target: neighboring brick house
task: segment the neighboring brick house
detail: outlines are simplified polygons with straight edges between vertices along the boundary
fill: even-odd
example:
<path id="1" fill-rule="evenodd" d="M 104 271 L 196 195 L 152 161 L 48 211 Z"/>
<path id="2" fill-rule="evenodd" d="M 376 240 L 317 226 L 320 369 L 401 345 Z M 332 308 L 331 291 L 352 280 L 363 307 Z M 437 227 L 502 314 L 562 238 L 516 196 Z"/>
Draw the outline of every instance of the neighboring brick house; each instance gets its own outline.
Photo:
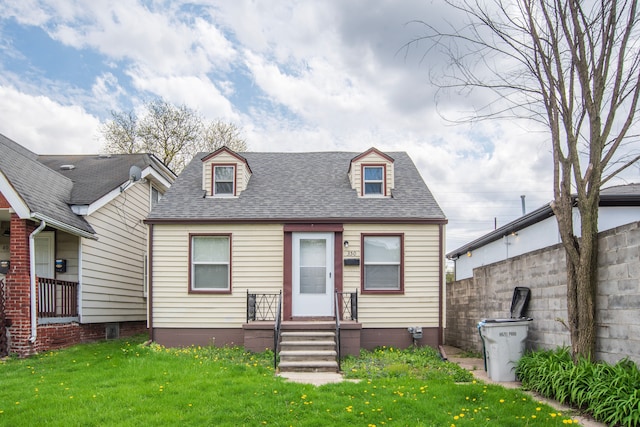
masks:
<path id="1" fill-rule="evenodd" d="M 236 153 L 225 148 L 195 157 L 149 216 L 151 265 L 149 294 L 152 339 L 164 345 L 238 344 L 255 351 L 273 346 L 274 324 L 283 319 L 283 327 L 335 329 L 337 320 L 342 320 L 343 342 L 347 353 L 383 345 L 405 347 L 413 344 L 437 346 L 442 343 L 445 227 L 447 220 L 409 156 L 402 152 L 385 153 L 373 148 L 362 153 L 334 152 L 296 153 Z"/>
<path id="2" fill-rule="evenodd" d="M 88 340 L 146 330 L 146 270 L 147 229 L 142 222 L 153 205 L 170 186 L 176 176 L 152 154 L 111 155 L 38 155 L 0 134 L 0 353 L 16 353 L 23 356 Z"/>

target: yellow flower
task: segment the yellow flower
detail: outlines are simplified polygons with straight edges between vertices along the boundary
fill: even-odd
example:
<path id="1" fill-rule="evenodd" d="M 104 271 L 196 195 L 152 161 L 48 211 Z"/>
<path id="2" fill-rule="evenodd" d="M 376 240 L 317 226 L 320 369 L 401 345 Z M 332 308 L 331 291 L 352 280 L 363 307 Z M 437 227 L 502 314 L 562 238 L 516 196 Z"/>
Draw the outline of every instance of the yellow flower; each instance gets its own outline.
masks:
<path id="1" fill-rule="evenodd" d="M 542 408 L 538 407 L 537 406 L 536 411 L 541 411 L 541 409 Z"/>
<path id="2" fill-rule="evenodd" d="M 504 403 L 506 401 L 504 399 L 500 399 L 499 401 L 500 403 Z"/>

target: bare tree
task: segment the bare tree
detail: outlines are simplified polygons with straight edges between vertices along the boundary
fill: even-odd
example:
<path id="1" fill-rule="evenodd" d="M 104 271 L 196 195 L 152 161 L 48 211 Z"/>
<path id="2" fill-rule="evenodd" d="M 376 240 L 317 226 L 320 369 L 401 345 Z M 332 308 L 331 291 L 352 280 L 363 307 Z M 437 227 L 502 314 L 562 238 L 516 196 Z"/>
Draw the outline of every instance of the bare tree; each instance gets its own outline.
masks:
<path id="1" fill-rule="evenodd" d="M 145 103 L 144 113 L 140 119 L 132 112 L 112 112 L 112 119 L 102 125 L 101 131 L 106 141 L 105 150 L 111 153 L 127 153 L 146 152 L 156 154 L 168 167 L 179 173 L 193 157 L 197 153 L 203 151 L 214 151 L 224 145 L 235 151 L 246 151 L 247 145 L 240 135 L 240 130 L 237 126 L 217 120 L 207 124 L 196 111 L 184 105 L 176 106 L 162 99 L 156 99 Z"/>
<path id="2" fill-rule="evenodd" d="M 204 130 L 202 151 L 214 151 L 224 146 L 234 151 L 241 152 L 247 150 L 247 144 L 245 139 L 243 138 L 241 129 L 233 123 L 229 123 L 218 120 L 214 120 Z"/>
<path id="3" fill-rule="evenodd" d="M 483 90 L 495 96 L 470 119 L 517 117 L 541 122 L 548 128 L 553 156 L 553 181 L 554 199 L 551 204 L 558 223 L 562 244 L 566 252 L 568 321 L 573 356 L 595 356 L 596 331 L 595 318 L 596 308 L 598 233 L 598 212 L 601 187 L 614 176 L 640 160 L 634 121 L 640 93 L 640 59 L 637 0 L 582 1 L 578 0 L 520 0 L 516 2 L 505 0 L 447 0 L 448 4 L 467 18 L 464 25 L 451 25 L 445 30 L 424 21 L 418 21 L 426 30 L 425 35 L 413 40 L 404 47 L 408 48 L 425 41 L 430 43 L 427 54 L 442 50 L 450 60 L 449 71 L 437 78 L 440 88 L 466 91 Z M 577 228 L 580 233 L 574 233 L 574 208 L 579 212 Z"/>

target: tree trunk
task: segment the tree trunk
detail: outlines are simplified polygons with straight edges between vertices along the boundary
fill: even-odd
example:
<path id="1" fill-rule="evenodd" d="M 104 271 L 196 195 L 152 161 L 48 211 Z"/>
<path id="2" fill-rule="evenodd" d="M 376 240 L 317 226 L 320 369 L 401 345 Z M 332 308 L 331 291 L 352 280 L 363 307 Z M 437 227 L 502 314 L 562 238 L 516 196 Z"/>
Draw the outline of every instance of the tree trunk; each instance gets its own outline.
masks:
<path id="1" fill-rule="evenodd" d="M 588 209 L 584 206 L 581 210 L 581 238 L 575 241 L 579 254 L 578 262 L 572 257 L 567 254 L 567 286 L 568 316 L 572 347 L 572 353 L 574 360 L 583 357 L 593 360 L 595 358 L 596 328 L 595 318 L 596 314 L 597 275 L 598 235 L 597 223 L 598 219 L 598 209 Z M 578 201 L 581 205 L 598 204 L 597 200 L 585 200 L 584 202 Z"/>

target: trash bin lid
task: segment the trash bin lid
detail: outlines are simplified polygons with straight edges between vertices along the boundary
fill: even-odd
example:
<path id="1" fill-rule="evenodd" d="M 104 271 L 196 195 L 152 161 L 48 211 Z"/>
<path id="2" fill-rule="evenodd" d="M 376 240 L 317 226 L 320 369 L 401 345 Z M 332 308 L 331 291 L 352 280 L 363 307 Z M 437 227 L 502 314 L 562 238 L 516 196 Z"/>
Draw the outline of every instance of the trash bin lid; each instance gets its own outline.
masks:
<path id="1" fill-rule="evenodd" d="M 482 319 L 480 323 L 479 322 L 478 327 L 482 326 L 483 324 L 500 323 L 510 323 L 528 321 L 534 320 L 530 318 L 503 318 L 501 319 Z"/>
<path id="2" fill-rule="evenodd" d="M 525 315 L 529 301 L 530 297 L 530 289 L 527 287 L 515 287 L 514 290 L 510 311 L 510 315 L 512 319 L 521 319 L 525 318 Z"/>

